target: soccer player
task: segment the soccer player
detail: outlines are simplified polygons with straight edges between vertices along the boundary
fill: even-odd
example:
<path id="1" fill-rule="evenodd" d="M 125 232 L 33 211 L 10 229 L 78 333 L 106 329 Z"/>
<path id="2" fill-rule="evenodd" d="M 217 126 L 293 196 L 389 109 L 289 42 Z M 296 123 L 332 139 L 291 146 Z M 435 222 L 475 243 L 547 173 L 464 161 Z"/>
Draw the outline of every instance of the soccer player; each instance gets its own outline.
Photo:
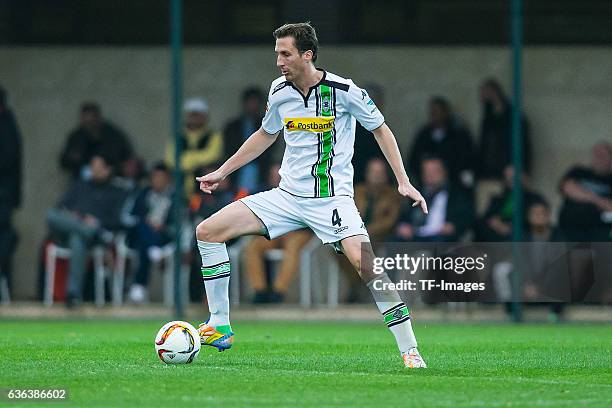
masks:
<path id="1" fill-rule="evenodd" d="M 212 193 L 224 178 L 261 155 L 276 139 L 283 129 L 286 147 L 280 171 L 281 181 L 279 187 L 244 198 L 228 205 L 198 225 L 196 232 L 202 263 L 202 271 L 210 313 L 210 319 L 199 327 L 201 343 L 224 350 L 232 346 L 234 334 L 231 329 L 229 317 L 229 287 L 230 265 L 225 242 L 243 235 L 263 235 L 272 239 L 297 229 L 309 228 L 326 244 L 331 244 L 340 252 L 344 253 L 371 291 L 385 322 L 395 337 L 405 366 L 411 368 L 427 367 L 417 349 L 417 343 L 412 329 L 409 310 L 396 291 L 374 290 L 374 281 L 391 282 L 386 274 L 374 275 L 369 264 L 361 259 L 362 242 L 365 248 L 364 257 L 373 257 L 368 234 L 353 199 L 353 168 L 351 163 L 355 134 L 356 120 L 373 133 L 396 177 L 400 194 L 411 199 L 427 214 L 425 199 L 411 184 L 405 171 L 395 138 L 380 112 L 366 92 L 350 80 L 315 67 L 317 56 L 318 42 L 314 28 L 308 23 L 284 24 L 274 31 L 277 65 L 283 75 L 271 83 L 266 112 L 261 128 L 254 132 L 235 153 L 217 170 L 196 179 L 204 193 Z"/>

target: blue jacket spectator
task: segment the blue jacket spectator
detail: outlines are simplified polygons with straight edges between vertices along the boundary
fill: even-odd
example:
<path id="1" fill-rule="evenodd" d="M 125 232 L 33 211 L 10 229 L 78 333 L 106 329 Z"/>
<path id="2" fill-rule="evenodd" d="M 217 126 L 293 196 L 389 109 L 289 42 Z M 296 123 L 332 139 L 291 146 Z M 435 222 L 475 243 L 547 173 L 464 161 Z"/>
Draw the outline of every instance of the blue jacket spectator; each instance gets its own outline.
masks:
<path id="1" fill-rule="evenodd" d="M 172 203 L 173 189 L 170 171 L 164 163 L 159 163 L 153 167 L 150 176 L 150 185 L 142 190 L 136 197 L 129 211 L 132 224 L 129 233 L 128 241 L 131 246 L 136 249 L 139 255 L 138 269 L 129 292 L 129 300 L 135 303 L 140 303 L 145 301 L 147 297 L 147 289 L 150 273 L 150 252 L 152 248 L 164 246 L 172 240 L 173 208 Z"/>

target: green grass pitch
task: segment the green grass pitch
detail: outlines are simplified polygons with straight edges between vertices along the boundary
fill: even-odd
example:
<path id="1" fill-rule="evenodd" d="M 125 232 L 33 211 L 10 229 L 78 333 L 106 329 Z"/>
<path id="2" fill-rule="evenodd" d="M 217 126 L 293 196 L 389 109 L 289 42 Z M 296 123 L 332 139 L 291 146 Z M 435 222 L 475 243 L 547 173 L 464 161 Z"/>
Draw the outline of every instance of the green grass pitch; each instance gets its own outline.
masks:
<path id="1" fill-rule="evenodd" d="M 420 342 L 420 350 L 430 368 L 423 370 L 404 370 L 392 336 L 381 323 L 233 322 L 237 337 L 234 349 L 221 353 L 205 347 L 192 365 L 168 366 L 159 361 L 154 351 L 153 338 L 164 321 L 0 321 L 0 388 L 39 388 L 62 387 L 69 389 L 69 401 L 41 403 L 0 402 L 0 406 L 89 406 L 112 407 L 180 406 L 277 407 L 325 406 L 508 407 L 539 406 L 543 407 L 612 406 L 612 325 L 571 325 L 415 324 L 415 330 Z"/>

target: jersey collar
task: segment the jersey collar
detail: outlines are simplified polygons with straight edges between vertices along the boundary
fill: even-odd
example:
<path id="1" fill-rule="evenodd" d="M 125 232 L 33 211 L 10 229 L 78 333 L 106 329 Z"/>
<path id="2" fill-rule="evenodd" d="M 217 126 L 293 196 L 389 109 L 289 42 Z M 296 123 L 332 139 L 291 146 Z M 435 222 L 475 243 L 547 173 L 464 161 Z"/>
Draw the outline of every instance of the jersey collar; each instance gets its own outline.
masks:
<path id="1" fill-rule="evenodd" d="M 316 68 L 317 71 L 321 71 L 323 74 L 321 80 L 314 85 L 310 87 L 307 94 L 305 95 L 292 83 L 294 82 L 289 82 L 291 87 L 298 92 L 301 97 L 302 97 L 304 102 L 304 105 L 307 109 L 308 105 L 308 100 L 311 94 L 312 90 L 317 88 L 325 79 L 327 74 L 325 70 L 320 68 Z"/>

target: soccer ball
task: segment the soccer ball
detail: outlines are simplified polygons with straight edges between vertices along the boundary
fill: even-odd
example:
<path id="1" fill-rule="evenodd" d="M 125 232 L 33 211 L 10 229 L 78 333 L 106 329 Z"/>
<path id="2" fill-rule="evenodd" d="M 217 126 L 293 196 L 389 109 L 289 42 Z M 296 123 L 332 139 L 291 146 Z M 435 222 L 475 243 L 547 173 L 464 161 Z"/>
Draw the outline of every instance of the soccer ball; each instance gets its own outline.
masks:
<path id="1" fill-rule="evenodd" d="M 190 323 L 182 321 L 171 321 L 163 326 L 156 335 L 155 342 L 155 348 L 158 356 L 165 364 L 189 364 L 195 359 L 199 352 L 201 347 L 199 335 L 197 331 Z"/>

